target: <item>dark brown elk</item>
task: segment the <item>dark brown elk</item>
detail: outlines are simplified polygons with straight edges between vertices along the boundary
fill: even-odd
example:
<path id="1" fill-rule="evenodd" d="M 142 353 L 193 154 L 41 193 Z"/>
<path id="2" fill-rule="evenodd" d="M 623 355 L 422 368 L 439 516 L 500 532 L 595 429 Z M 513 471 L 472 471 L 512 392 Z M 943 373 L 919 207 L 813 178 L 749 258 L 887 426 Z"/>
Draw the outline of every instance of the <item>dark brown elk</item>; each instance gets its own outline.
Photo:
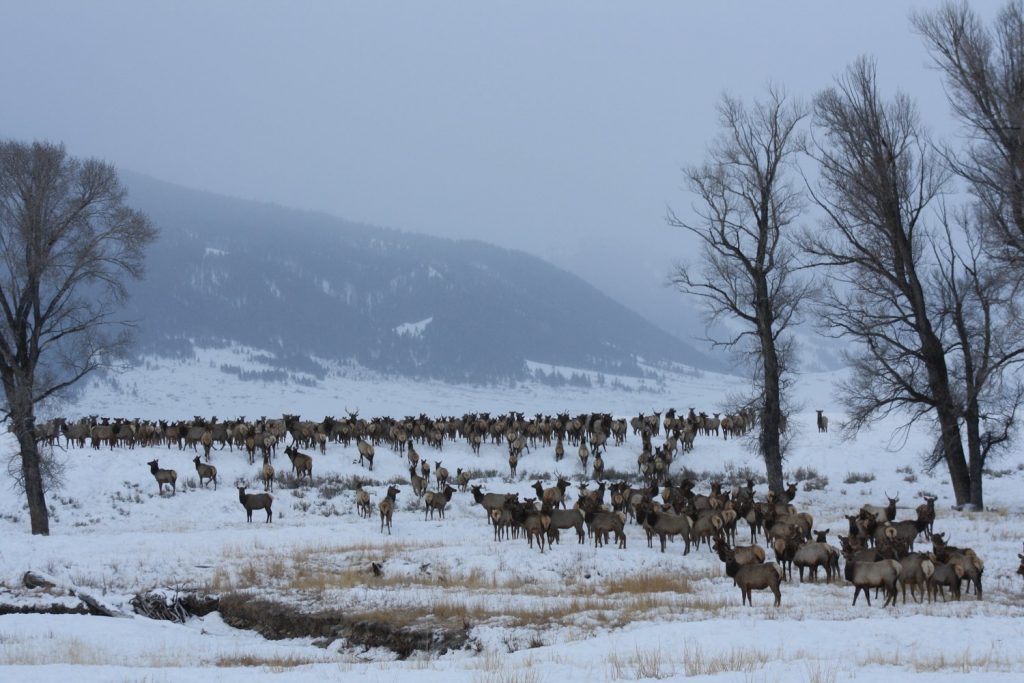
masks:
<path id="1" fill-rule="evenodd" d="M 579 509 L 570 509 L 566 510 L 553 508 L 546 501 L 542 506 L 542 512 L 550 518 L 550 525 L 548 531 L 548 543 L 549 547 L 555 542 L 560 542 L 559 531 L 572 528 L 576 530 L 578 543 L 583 544 L 586 540 L 586 535 L 584 529 L 584 515 Z"/>
<path id="2" fill-rule="evenodd" d="M 626 549 L 626 536 L 624 532 L 625 517 L 623 513 L 601 511 L 592 509 L 585 514 L 585 520 L 589 533 L 594 536 L 595 547 L 604 545 L 608 543 L 610 534 L 614 532 L 618 547 L 622 549 Z"/>
<path id="3" fill-rule="evenodd" d="M 158 465 L 158 460 L 155 459 L 148 462 L 149 467 L 152 474 L 155 478 L 158 484 L 158 493 L 162 495 L 163 488 L 164 483 L 170 486 L 172 495 L 176 495 L 176 481 L 177 475 L 175 470 L 165 469 L 160 469 Z"/>
<path id="4" fill-rule="evenodd" d="M 927 525 L 924 531 L 926 540 L 930 540 L 933 530 L 933 525 L 936 517 L 935 510 L 935 504 L 937 497 L 925 494 L 923 497 L 926 502 L 917 507 L 916 511 L 918 520 L 926 522 Z"/>
<path id="5" fill-rule="evenodd" d="M 828 417 L 823 414 L 823 410 L 817 410 L 817 426 L 819 433 L 824 432 L 828 432 Z"/>
<path id="6" fill-rule="evenodd" d="M 300 480 L 304 477 L 311 481 L 313 462 L 313 457 L 302 453 L 292 446 L 286 446 L 285 452 L 292 464 L 292 471 Z"/>
<path id="7" fill-rule="evenodd" d="M 272 522 L 272 508 L 273 496 L 267 493 L 246 493 L 244 485 L 238 488 L 240 502 L 246 510 L 247 516 L 247 522 L 252 523 L 252 512 L 257 509 L 263 509 L 267 512 L 266 523 Z"/>
<path id="8" fill-rule="evenodd" d="M 738 564 L 734 551 L 724 547 L 720 553 L 720 557 L 724 558 L 726 575 L 734 579 L 735 584 L 741 588 L 742 604 L 749 604 L 752 608 L 752 589 L 770 589 L 775 596 L 774 606 L 778 608 L 781 604 L 781 595 L 780 586 L 783 575 L 783 569 L 777 563 L 765 564 Z"/>

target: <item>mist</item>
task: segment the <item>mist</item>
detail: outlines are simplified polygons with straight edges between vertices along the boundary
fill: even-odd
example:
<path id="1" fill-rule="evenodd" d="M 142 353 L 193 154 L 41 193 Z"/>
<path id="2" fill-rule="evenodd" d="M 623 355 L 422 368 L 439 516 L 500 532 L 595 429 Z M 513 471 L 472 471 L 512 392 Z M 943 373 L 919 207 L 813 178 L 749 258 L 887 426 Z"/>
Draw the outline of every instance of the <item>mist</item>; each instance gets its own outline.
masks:
<path id="1" fill-rule="evenodd" d="M 674 261 L 695 258 L 693 242 L 665 225 L 666 206 L 685 214 L 692 199 L 683 191 L 680 167 L 701 162 L 716 131 L 715 103 L 724 91 L 748 99 L 761 96 L 768 81 L 783 85 L 792 96 L 808 100 L 862 53 L 876 56 L 882 85 L 910 93 L 937 134 L 955 134 L 938 74 L 930 69 L 922 42 L 910 29 L 908 14 L 915 5 L 878 1 L 854 3 L 522 2 L 518 3 L 410 2 L 365 3 L 139 2 L 5 4 L 0 12 L 6 35 L 0 43 L 0 80 L 5 86 L 0 138 L 62 140 L 73 154 L 100 157 L 126 168 L 194 188 L 335 214 L 354 221 L 447 237 L 477 239 L 530 252 L 575 273 L 665 329 L 688 340 L 704 334 L 695 305 L 664 285 Z"/>

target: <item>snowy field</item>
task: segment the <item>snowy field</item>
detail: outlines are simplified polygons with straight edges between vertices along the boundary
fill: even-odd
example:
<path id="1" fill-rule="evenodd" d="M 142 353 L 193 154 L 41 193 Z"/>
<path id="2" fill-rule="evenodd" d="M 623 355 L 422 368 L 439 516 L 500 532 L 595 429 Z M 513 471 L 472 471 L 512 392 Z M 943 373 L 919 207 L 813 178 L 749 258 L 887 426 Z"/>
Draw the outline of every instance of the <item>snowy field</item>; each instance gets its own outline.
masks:
<path id="1" fill-rule="evenodd" d="M 1019 681 L 1024 668 L 1024 579 L 1015 574 L 1021 549 L 1024 460 L 1019 450 L 991 465 L 985 513 L 954 514 L 946 474 L 921 472 L 919 459 L 931 441 L 922 431 L 893 439 L 894 423 L 882 424 L 849 443 L 840 439 L 832 374 L 801 376 L 797 389 L 803 407 L 792 423 L 799 429 L 786 470 L 806 477 L 793 504 L 815 516 L 815 529 L 830 529 L 829 542 L 863 503 L 885 504 L 884 492 L 899 493 L 899 518 L 912 517 L 923 491 L 938 495 L 936 531 L 947 531 L 953 544 L 973 547 L 986 562 L 983 602 L 968 594 L 960 603 L 851 604 L 853 589 L 843 583 L 784 583 L 780 609 L 767 592 L 754 592 L 754 608 L 745 607 L 717 557 L 703 548 L 684 557 L 681 542 L 649 549 L 641 527 L 627 525 L 627 549 L 577 544 L 571 531 L 543 555 L 521 539 L 497 542 L 470 493 L 455 493 L 444 521 L 428 520 L 408 485 L 401 485 L 392 535 L 381 534 L 379 517 L 359 518 L 345 478 L 360 474 L 376 482 L 368 488 L 376 504 L 389 482 L 408 477 L 406 460 L 382 445 L 372 475 L 359 466 L 355 447 L 328 446 L 326 455 L 314 454 L 315 486 L 275 490 L 273 525 L 263 524 L 260 510 L 249 525 L 232 484 L 243 479 L 255 486 L 257 471 L 240 452 L 214 451 L 221 482 L 218 491 L 198 489 L 190 449 L 67 450 L 64 488 L 50 493 L 51 537 L 32 537 L 22 498 L 7 486 L 0 495 L 0 604 L 40 601 L 20 585 L 26 569 L 47 573 L 63 588 L 75 587 L 125 615 L 121 618 L 24 614 L 0 616 L 0 681 L 279 681 L 336 680 L 549 683 L 689 678 L 713 681 L 964 681 Z M 477 411 L 538 413 L 603 411 L 626 417 L 674 406 L 714 412 L 743 384 L 735 378 L 706 374 L 624 383 L 631 390 L 554 388 L 529 383 L 507 390 L 398 382 L 347 372 L 310 386 L 244 382 L 217 370 L 222 364 L 244 364 L 244 352 L 211 349 L 187 364 L 152 360 L 147 367 L 92 386 L 65 414 L 161 418 L 280 416 L 284 411 L 315 420 L 358 408 L 361 416 L 454 415 Z M 335 608 L 350 614 L 385 615 L 399 623 L 462 622 L 469 625 L 470 648 L 399 660 L 390 650 L 317 643 L 312 639 L 271 640 L 224 624 L 217 612 L 181 625 L 134 616 L 128 603 L 135 593 L 156 590 L 249 592 L 314 611 Z M 472 471 L 485 490 L 533 496 L 532 481 L 551 486 L 558 473 L 578 484 L 587 480 L 572 450 L 556 464 L 552 448 L 540 447 L 521 458 L 517 479 L 509 478 L 506 447 L 486 444 L 478 457 L 463 443 L 445 443 L 443 451 L 418 446 L 423 458 Z M 698 436 L 694 451 L 673 464 L 733 481 L 742 468 L 764 471 L 739 442 Z M 641 442 L 632 433 L 623 447 L 610 447 L 604 459 L 609 470 L 633 474 Z M 161 496 L 145 462 L 155 457 L 178 472 L 178 493 Z M 817 407 L 829 414 L 834 430 L 819 435 L 813 425 Z M 44 602 L 78 603 L 54 591 Z M 383 577 L 370 573 L 370 562 L 382 563 Z M 14 453 L 13 440 L 3 436 L 4 453 Z M 287 470 L 288 461 L 280 452 L 274 466 Z M 750 540 L 741 522 L 738 542 Z"/>

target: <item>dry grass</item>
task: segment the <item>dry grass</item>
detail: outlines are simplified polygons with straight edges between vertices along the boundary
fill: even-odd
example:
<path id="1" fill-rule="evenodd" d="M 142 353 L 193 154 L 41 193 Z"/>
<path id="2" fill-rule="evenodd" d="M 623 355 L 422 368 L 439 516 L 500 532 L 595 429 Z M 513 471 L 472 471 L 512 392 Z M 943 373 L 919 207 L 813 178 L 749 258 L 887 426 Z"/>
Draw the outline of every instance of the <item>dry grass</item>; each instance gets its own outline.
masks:
<path id="1" fill-rule="evenodd" d="M 819 660 L 805 663 L 805 669 L 808 683 L 835 683 L 838 676 L 838 666 L 833 662 L 823 662 Z"/>
<path id="2" fill-rule="evenodd" d="M 82 666 L 142 666 L 154 668 L 171 668 L 181 666 L 181 653 L 164 648 L 159 648 L 133 653 L 130 659 L 124 653 L 96 647 L 74 637 L 55 637 L 7 645 L 0 650 L 0 666 L 14 665 L 35 666 L 58 664 Z"/>
<path id="3" fill-rule="evenodd" d="M 685 613 L 714 617 L 735 606 L 737 596 L 703 590 L 703 580 L 722 573 L 717 567 L 697 574 L 680 573 L 678 569 L 649 569 L 591 580 L 570 572 L 559 582 L 536 582 L 530 573 L 516 567 L 464 567 L 456 560 L 439 559 L 440 552 L 426 553 L 431 560 L 428 570 L 417 571 L 425 551 L 440 548 L 441 542 L 366 542 L 342 545 L 323 544 L 282 549 L 266 548 L 257 543 L 229 548 L 225 555 L 235 561 L 220 562 L 206 583 L 205 590 L 212 593 L 248 592 L 271 598 L 275 594 L 348 604 L 347 615 L 356 620 L 406 624 L 438 619 L 475 624 L 488 623 L 511 627 L 597 626 L 612 629 L 640 620 L 672 618 Z M 371 562 L 383 562 L 383 575 L 377 577 L 371 570 Z"/>
<path id="4" fill-rule="evenodd" d="M 929 673 L 941 671 L 951 671 L 965 673 L 980 671 L 998 671 L 1003 672 L 1020 671 L 1020 659 L 1012 660 L 1005 654 L 997 652 L 993 649 L 983 652 L 973 652 L 968 648 L 959 653 L 920 654 L 916 653 L 906 654 L 897 649 L 891 652 L 874 652 L 866 657 L 861 657 L 858 662 L 860 666 L 869 665 L 905 667 L 920 673 Z"/>
<path id="5" fill-rule="evenodd" d="M 751 648 L 734 648 L 726 652 L 712 655 L 706 654 L 700 646 L 685 646 L 680 654 L 667 651 L 660 646 L 653 648 L 637 648 L 632 655 L 626 657 L 613 653 L 606 658 L 606 671 L 610 680 L 656 680 L 679 677 L 708 676 L 729 672 L 752 673 L 768 663 L 782 658 L 782 652 L 771 653 Z"/>
<path id="6" fill-rule="evenodd" d="M 214 662 L 215 667 L 225 668 L 248 667 L 259 667 L 266 668 L 273 672 L 280 672 L 297 667 L 318 663 L 324 661 L 299 656 L 295 654 L 271 656 L 248 654 L 219 655 Z"/>

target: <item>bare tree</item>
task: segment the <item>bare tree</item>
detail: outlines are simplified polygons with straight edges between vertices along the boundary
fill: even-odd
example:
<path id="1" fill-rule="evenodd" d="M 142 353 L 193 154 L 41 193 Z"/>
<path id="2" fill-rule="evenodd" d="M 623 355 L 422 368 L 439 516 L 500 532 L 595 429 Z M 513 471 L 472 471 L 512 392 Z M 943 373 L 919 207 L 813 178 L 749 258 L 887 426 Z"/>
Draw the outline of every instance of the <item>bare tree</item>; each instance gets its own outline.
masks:
<path id="1" fill-rule="evenodd" d="M 1012 263 L 1019 275 L 1024 276 L 1024 6 L 1016 0 L 1007 4 L 994 19 L 992 31 L 986 28 L 973 10 L 965 3 L 946 3 L 937 9 L 913 14 L 912 23 L 923 38 L 936 66 L 945 77 L 946 89 L 954 114 L 966 127 L 967 143 L 960 153 L 946 155 L 956 173 L 965 179 L 979 206 L 978 224 L 988 249 L 1000 259 Z"/>
<path id="2" fill-rule="evenodd" d="M 941 329 L 936 326 L 941 301 L 928 286 L 932 238 L 925 221 L 925 211 L 943 191 L 950 175 L 924 133 L 914 104 L 903 94 L 884 102 L 877 91 L 875 65 L 864 57 L 853 64 L 835 86 L 820 93 L 814 102 L 815 124 L 823 137 L 809 149 L 819 166 L 820 178 L 812 196 L 825 215 L 820 231 L 805 231 L 803 246 L 817 264 L 826 266 L 831 280 L 821 291 L 820 310 L 826 330 L 856 343 L 846 355 L 852 370 L 841 394 L 849 415 L 847 430 L 852 433 L 876 419 L 902 410 L 910 415 L 909 424 L 932 415 L 939 426 L 939 450 L 949 469 L 958 504 L 970 501 L 970 478 L 960 433 L 961 406 L 954 388 Z"/>
<path id="3" fill-rule="evenodd" d="M 983 481 L 985 465 L 991 453 L 1009 448 L 1014 438 L 1016 415 L 1024 399 L 1024 386 L 1010 370 L 1024 362 L 1024 326 L 1016 292 L 1017 277 L 987 257 L 978 234 L 979 219 L 985 220 L 986 211 L 975 203 L 970 209 L 960 210 L 953 225 L 943 216 L 944 230 L 937 236 L 933 249 L 936 266 L 930 287 L 939 295 L 938 327 L 944 333 L 954 388 L 960 408 L 967 440 L 970 481 L 970 504 L 977 509 L 984 509 Z M 933 456 L 932 466 L 939 463 Z"/>
<path id="4" fill-rule="evenodd" d="M 38 404 L 60 394 L 95 369 L 107 363 L 127 341 L 124 323 L 114 317 L 127 292 L 122 278 L 140 276 L 145 248 L 157 235 L 146 216 L 125 206 L 126 194 L 112 165 L 97 160 L 69 158 L 63 146 L 44 142 L 28 144 L 0 140 L 0 374 L 4 389 L 4 416 L 17 439 L 21 458 L 21 473 L 28 504 L 33 534 L 49 534 L 42 462 L 36 438 L 35 409 Z"/>
<path id="5" fill-rule="evenodd" d="M 796 277 L 794 251 L 786 234 L 804 205 L 801 193 L 790 180 L 795 156 L 801 146 L 799 123 L 806 115 L 805 109 L 774 88 L 769 88 L 767 100 L 749 107 L 725 95 L 718 106 L 721 132 L 705 164 L 684 169 L 690 190 L 696 195 L 693 220 L 684 220 L 669 209 L 668 225 L 685 229 L 701 241 L 701 265 L 677 265 L 670 280 L 681 292 L 701 298 L 710 324 L 725 321 L 737 325 L 734 335 L 709 341 L 736 352 L 749 359 L 754 370 L 756 393 L 751 402 L 759 411 L 758 449 L 764 460 L 770 489 L 780 494 L 784 487 L 782 468 L 784 454 L 780 434 L 784 420 L 785 391 L 792 362 L 793 341 L 787 330 L 797 317 L 810 289 L 807 282 Z"/>

